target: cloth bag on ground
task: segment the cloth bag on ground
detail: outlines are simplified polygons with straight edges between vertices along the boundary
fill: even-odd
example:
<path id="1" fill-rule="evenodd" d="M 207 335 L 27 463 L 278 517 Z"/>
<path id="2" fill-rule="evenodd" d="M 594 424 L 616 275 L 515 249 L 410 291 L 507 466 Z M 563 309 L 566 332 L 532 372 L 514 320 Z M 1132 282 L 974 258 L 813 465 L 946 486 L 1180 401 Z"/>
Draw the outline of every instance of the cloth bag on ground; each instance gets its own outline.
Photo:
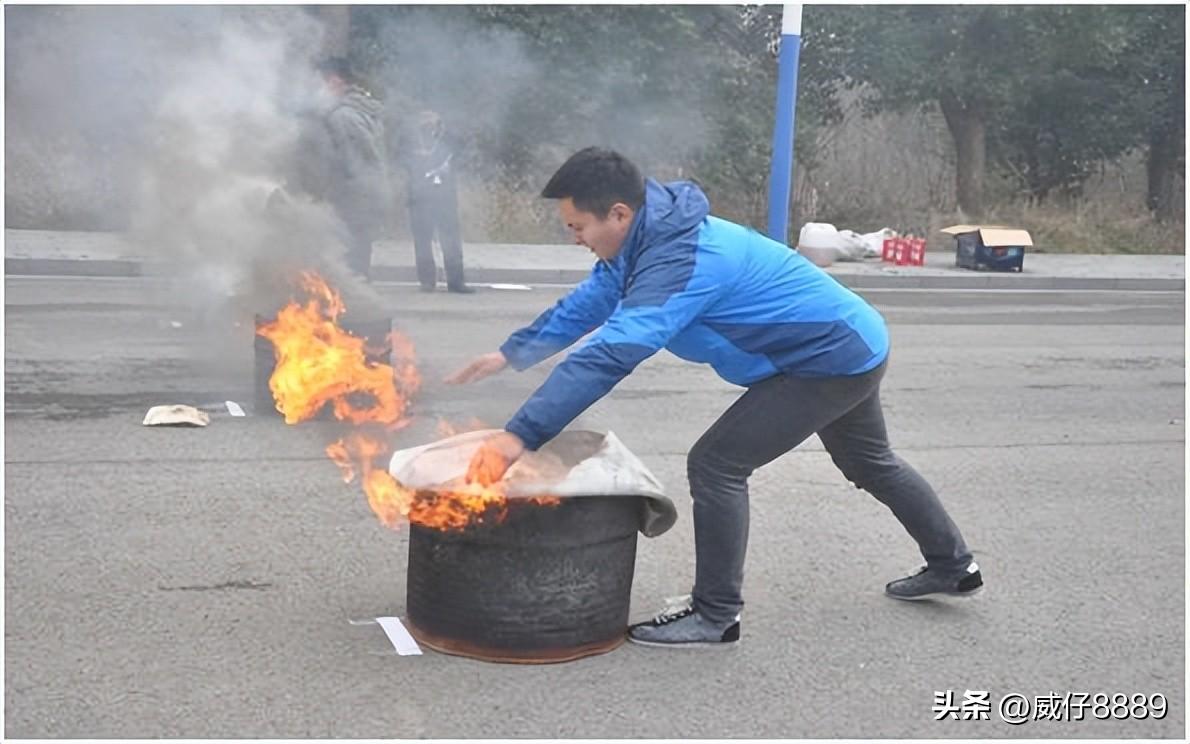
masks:
<path id="1" fill-rule="evenodd" d="M 881 256 L 883 239 L 892 236 L 892 231 L 888 228 L 862 235 L 850 230 L 839 230 L 831 223 L 806 223 L 801 230 L 798 243 L 798 250 L 812 259 L 817 258 L 824 259 L 827 264 L 831 261 L 860 261 Z"/>

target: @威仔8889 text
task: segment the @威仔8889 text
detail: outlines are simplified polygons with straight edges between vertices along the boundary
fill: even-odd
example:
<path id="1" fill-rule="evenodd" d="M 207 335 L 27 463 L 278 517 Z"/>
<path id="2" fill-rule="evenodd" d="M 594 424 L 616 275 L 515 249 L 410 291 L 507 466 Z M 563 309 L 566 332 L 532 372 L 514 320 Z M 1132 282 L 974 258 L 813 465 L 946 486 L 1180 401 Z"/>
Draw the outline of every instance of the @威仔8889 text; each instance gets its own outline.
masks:
<path id="1" fill-rule="evenodd" d="M 1078 721 L 1095 719 L 1102 720 L 1162 720 L 1168 713 L 1168 700 L 1162 693 L 1096 693 L 1074 692 L 1041 694 L 1030 697 L 1019 693 L 1008 693 L 995 700 L 990 691 L 966 690 L 960 693 L 953 690 L 934 691 L 933 712 L 936 720 L 990 720 L 994 714 L 999 720 L 1012 725 L 1021 725 L 1031 721 Z"/>

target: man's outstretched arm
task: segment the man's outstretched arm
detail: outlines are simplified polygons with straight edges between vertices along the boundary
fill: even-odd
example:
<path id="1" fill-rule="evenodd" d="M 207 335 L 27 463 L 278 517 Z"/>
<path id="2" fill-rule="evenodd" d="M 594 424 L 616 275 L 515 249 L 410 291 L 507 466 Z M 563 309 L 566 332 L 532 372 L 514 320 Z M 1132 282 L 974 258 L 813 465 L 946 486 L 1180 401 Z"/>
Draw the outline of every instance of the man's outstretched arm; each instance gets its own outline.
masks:
<path id="1" fill-rule="evenodd" d="M 547 379 L 505 426 L 505 431 L 516 436 L 527 449 L 535 450 L 555 436 L 576 417 L 607 393 L 642 362 L 662 348 L 723 294 L 724 286 L 711 271 L 696 271 L 687 276 L 678 275 L 661 265 L 641 272 L 629 294 L 619 308 L 597 333 L 556 367 Z"/>
<path id="2" fill-rule="evenodd" d="M 551 308 L 540 315 L 534 322 L 510 335 L 500 349 L 510 365 L 519 371 L 530 367 L 575 343 L 578 339 L 604 323 L 612 314 L 620 298 L 619 279 L 615 271 L 604 262 L 599 261 L 589 276 Z"/>
<path id="3" fill-rule="evenodd" d="M 606 321 L 611 315 L 619 300 L 619 287 L 616 275 L 605 263 L 599 262 L 590 276 L 564 297 L 553 307 L 543 313 L 531 324 L 513 333 L 497 351 L 479 356 L 443 380 L 448 384 L 464 384 L 474 382 L 501 371 L 510 364 L 519 372 L 570 346 L 580 338 Z"/>

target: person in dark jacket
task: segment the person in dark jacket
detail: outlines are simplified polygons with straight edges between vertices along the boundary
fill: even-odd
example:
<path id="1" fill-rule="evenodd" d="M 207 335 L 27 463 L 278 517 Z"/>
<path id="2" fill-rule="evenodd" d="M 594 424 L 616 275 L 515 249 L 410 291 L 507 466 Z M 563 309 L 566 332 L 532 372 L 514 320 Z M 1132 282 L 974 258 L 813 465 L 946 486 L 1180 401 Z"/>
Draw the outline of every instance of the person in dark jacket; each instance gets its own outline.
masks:
<path id="1" fill-rule="evenodd" d="M 574 154 L 552 177 L 541 196 L 558 200 L 561 219 L 599 259 L 589 277 L 530 325 L 513 333 L 498 351 L 481 356 L 445 380 L 452 385 L 473 382 L 510 366 L 523 371 L 595 332 L 563 360 L 506 425 L 477 451 L 473 465 L 494 462 L 506 468 L 526 450 L 537 450 L 651 355 L 664 348 L 684 359 L 711 365 L 723 378 L 746 391 L 710 428 L 688 453 L 687 470 L 694 508 L 696 574 L 692 594 L 629 630 L 630 641 L 668 647 L 732 644 L 739 639 L 744 560 L 748 533 L 748 479 L 752 473 L 817 433 L 843 476 L 887 505 L 918 545 L 926 564 L 917 574 L 887 583 L 885 594 L 898 599 L 971 595 L 982 587 L 982 575 L 959 531 L 928 482 L 890 449 L 879 394 L 889 355 L 889 337 L 884 320 L 872 306 L 787 246 L 734 223 L 711 216 L 706 196 L 694 183 L 645 181 L 632 163 L 613 151 L 589 148 Z"/>
<path id="2" fill-rule="evenodd" d="M 419 282 L 422 291 L 435 291 L 437 284 L 437 269 L 433 251 L 433 241 L 436 233 L 442 252 L 448 292 L 472 294 L 474 289 L 466 284 L 464 277 L 463 254 L 458 214 L 459 210 L 454 165 L 455 149 L 453 141 L 447 134 L 441 117 L 433 111 L 422 111 L 408 124 L 400 145 L 399 159 L 407 172 L 408 206 Z"/>
<path id="3" fill-rule="evenodd" d="M 329 98 L 326 108 L 309 115 L 298 145 L 298 188 L 331 205 L 345 226 L 346 258 L 350 269 L 366 278 L 370 278 L 373 244 L 383 233 L 391 200 L 383 120 L 383 105 L 358 83 L 345 59 L 330 58 L 318 64 Z"/>

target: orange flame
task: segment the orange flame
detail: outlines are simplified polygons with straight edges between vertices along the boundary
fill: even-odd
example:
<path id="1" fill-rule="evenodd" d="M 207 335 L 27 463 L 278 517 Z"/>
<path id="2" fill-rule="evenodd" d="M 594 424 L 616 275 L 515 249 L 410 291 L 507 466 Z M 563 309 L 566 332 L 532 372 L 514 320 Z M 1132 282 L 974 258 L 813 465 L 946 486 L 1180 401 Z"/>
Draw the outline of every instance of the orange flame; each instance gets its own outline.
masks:
<path id="1" fill-rule="evenodd" d="M 411 343 L 393 331 L 389 336 L 394 358 L 401 360 L 397 367 L 368 360 L 364 341 L 337 326 L 337 319 L 345 310 L 341 297 L 314 272 L 302 272 L 300 285 L 310 297 L 303 305 L 293 301 L 279 312 L 276 320 L 261 325 L 256 332 L 273 343 L 276 365 L 269 383 L 279 410 L 289 425 L 313 418 L 329 401 L 337 418 L 357 425 L 369 422 L 393 424 L 403 419 L 409 396 L 421 385 L 413 361 Z"/>
<path id="2" fill-rule="evenodd" d="M 382 462 L 392 452 L 382 439 L 363 432 L 355 432 L 350 435 L 328 446 L 325 451 L 340 468 L 346 483 L 352 482 L 358 473 L 370 506 L 382 523 L 389 527 L 397 527 L 402 519 L 409 516 L 416 492 L 401 486 L 386 470 L 376 468 L 375 463 L 378 459 Z"/>
<path id="3" fill-rule="evenodd" d="M 474 455 L 464 481 L 469 484 L 477 484 L 482 488 L 486 488 L 500 481 L 511 464 L 502 454 L 491 448 L 482 445 Z"/>
<path id="4" fill-rule="evenodd" d="M 371 360 L 364 340 L 339 327 L 336 320 L 346 310 L 339 294 L 314 272 L 302 272 L 299 283 L 306 296 L 305 302 L 292 301 L 280 310 L 275 320 L 259 325 L 257 333 L 273 342 L 276 365 L 269 382 L 277 407 L 289 425 L 311 419 L 329 402 L 336 418 L 357 427 L 350 434 L 326 447 L 326 453 L 340 469 L 346 484 L 359 478 L 372 510 L 384 525 L 396 528 L 404 518 L 423 526 L 446 530 L 463 528 L 492 514 L 498 522 L 507 514 L 507 500 L 499 479 L 508 465 L 487 459 L 478 475 L 469 474 L 465 485 L 450 493 L 411 490 L 396 481 L 384 466 L 392 452 L 386 435 L 409 424 L 407 413 L 409 398 L 421 387 L 413 347 L 408 339 L 394 331 L 388 338 L 392 365 Z M 540 497 L 527 500 L 542 505 L 559 503 L 554 497 Z M 484 427 L 476 418 L 466 425 L 471 429 Z M 440 421 L 439 428 L 453 432 L 451 425 Z"/>

